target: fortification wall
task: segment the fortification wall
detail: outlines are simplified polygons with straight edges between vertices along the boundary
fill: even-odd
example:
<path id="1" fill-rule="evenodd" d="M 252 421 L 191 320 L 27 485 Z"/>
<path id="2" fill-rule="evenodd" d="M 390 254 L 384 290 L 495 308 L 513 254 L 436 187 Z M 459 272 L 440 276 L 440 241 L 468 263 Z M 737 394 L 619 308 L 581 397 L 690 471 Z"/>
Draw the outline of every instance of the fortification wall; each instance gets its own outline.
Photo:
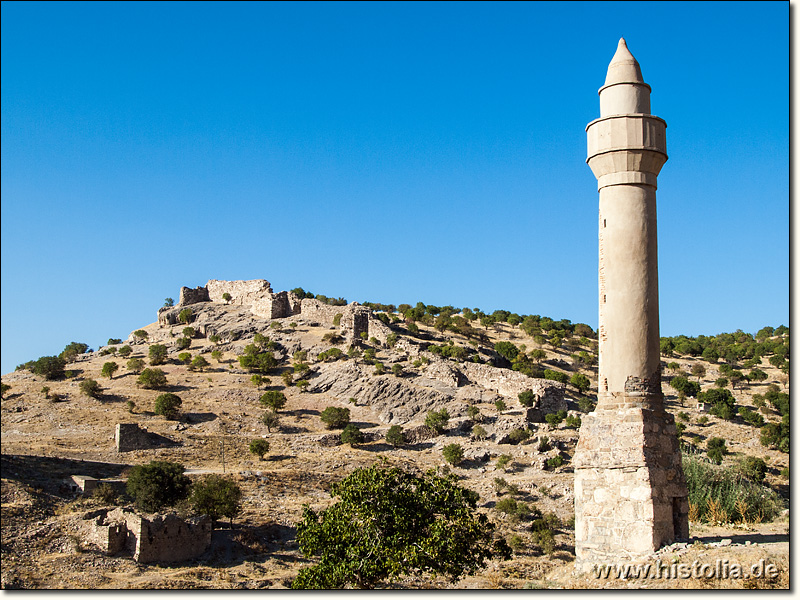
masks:
<path id="1" fill-rule="evenodd" d="M 222 296 L 226 293 L 231 294 L 231 299 L 228 303 L 233 305 L 252 306 L 254 302 L 260 301 L 272 293 L 272 288 L 268 281 L 261 279 L 254 280 L 232 281 L 210 280 L 207 282 L 206 287 L 210 301 L 221 303 L 226 303 Z"/>
<path id="2" fill-rule="evenodd" d="M 115 433 L 115 443 L 117 452 L 124 452 L 142 449 L 146 449 L 151 447 L 150 435 L 147 429 L 141 428 L 136 423 L 117 423 Z"/>

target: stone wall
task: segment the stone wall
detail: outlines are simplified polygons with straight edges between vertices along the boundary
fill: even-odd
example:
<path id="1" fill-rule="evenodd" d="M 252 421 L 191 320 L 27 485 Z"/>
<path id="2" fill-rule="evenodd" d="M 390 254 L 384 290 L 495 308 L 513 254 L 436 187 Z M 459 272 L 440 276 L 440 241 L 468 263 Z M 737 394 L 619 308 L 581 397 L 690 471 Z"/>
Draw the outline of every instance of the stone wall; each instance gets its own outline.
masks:
<path id="1" fill-rule="evenodd" d="M 119 508 L 109 511 L 105 510 L 89 514 L 85 517 L 91 521 L 85 529 L 87 541 L 93 543 L 109 554 L 124 552 L 132 555 L 134 560 L 141 563 L 175 563 L 193 559 L 203 554 L 209 547 L 211 542 L 212 522 L 208 516 L 196 517 L 184 520 L 172 513 L 151 515 L 146 517 L 124 508 Z"/>
<path id="2" fill-rule="evenodd" d="M 210 280 L 207 282 L 206 287 L 210 301 L 220 303 L 227 303 L 223 298 L 225 293 L 231 294 L 231 299 L 229 304 L 235 305 L 250 306 L 256 301 L 260 300 L 272 292 L 271 284 L 267 281 L 260 278 L 255 280 L 233 281 Z"/>
<path id="3" fill-rule="evenodd" d="M 141 428 L 136 423 L 120 423 L 116 425 L 115 436 L 115 443 L 117 452 L 124 452 L 142 449 L 146 449 L 151 447 L 150 435 L 147 429 Z"/>
<path id="4" fill-rule="evenodd" d="M 182 307 L 200 302 L 206 302 L 210 301 L 208 289 L 205 287 L 190 288 L 186 287 L 181 287 L 178 307 Z"/>

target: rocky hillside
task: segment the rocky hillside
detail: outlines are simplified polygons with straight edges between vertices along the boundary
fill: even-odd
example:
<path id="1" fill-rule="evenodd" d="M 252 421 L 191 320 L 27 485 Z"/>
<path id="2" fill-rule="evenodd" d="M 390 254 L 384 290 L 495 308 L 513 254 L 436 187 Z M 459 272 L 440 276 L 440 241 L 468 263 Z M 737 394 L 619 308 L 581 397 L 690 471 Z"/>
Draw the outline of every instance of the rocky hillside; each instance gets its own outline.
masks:
<path id="1" fill-rule="evenodd" d="M 320 509 L 329 504 L 329 484 L 380 458 L 418 472 L 433 467 L 450 469 L 481 496 L 480 504 L 516 547 L 515 560 L 490 564 L 478 576 L 461 580 L 456 587 L 521 587 L 527 584 L 571 587 L 562 576 L 572 559 L 572 456 L 582 413 L 591 410 L 596 382 L 596 342 L 591 328 L 537 317 L 540 327 L 506 313 L 504 320 L 486 319 L 475 311 L 418 306 L 401 314 L 395 307 L 330 304 L 292 292 L 273 294 L 267 283 L 210 282 L 205 292 L 185 289 L 177 306 L 159 309 L 157 321 L 131 333 L 128 338 L 91 352 L 68 353 L 64 376 L 48 380 L 31 365 L 3 377 L 2 424 L 2 582 L 4 587 L 147 587 L 284 588 L 304 562 L 293 537 L 304 503 Z M 244 490 L 243 510 L 233 529 L 215 530 L 212 548 L 201 560 L 175 566 L 139 565 L 129 558 L 104 556 L 79 537 L 81 518 L 98 500 L 75 498 L 64 483 L 72 475 L 124 479 L 128 467 L 155 459 L 177 461 L 193 472 L 231 473 Z M 725 438 L 729 452 L 722 465 L 734 465 L 747 455 L 767 461 L 766 484 L 788 497 L 788 454 L 760 444 L 759 429 L 739 417 L 727 421 L 709 413 L 692 398 L 680 398 L 668 382 L 702 362 L 705 372 L 690 377 L 704 390 L 715 388 L 723 364 L 677 354 L 663 360 L 667 406 L 685 426 L 684 440 L 701 451 L 710 437 Z M 524 518 L 496 509 L 497 501 L 511 497 L 559 518 L 554 547 L 544 548 L 532 539 Z M 755 406 L 753 398 L 766 393 L 769 385 L 789 386 L 780 369 L 763 360 L 764 380 L 739 385 L 732 391 L 737 404 L 759 412 L 767 422 L 780 423 L 780 416 L 768 406 Z M 350 420 L 366 434 L 365 444 L 340 445 L 337 432 L 327 429 L 319 415 L 329 406 L 350 409 Z M 162 443 L 118 453 L 114 433 L 119 423 L 134 423 L 159 437 Z M 264 425 L 261 398 L 268 391 L 281 391 L 288 401 L 278 412 L 279 424 Z M 183 401 L 176 420 L 155 414 L 155 399 L 167 390 Z M 143 368 L 162 369 L 167 381 L 161 389 L 146 389 L 139 379 Z M 424 426 L 428 413 L 445 409 L 450 418 L 442 434 Z M 462 446 L 466 459 L 456 466 L 446 464 L 441 449 L 452 442 Z M 391 424 L 403 426 L 407 444 L 394 448 L 383 439 Z M 271 448 L 262 461 L 247 451 L 251 440 L 268 439 Z M 408 579 L 398 587 L 450 587 L 446 581 Z M 102 389 L 92 397 L 85 393 L 87 380 L 95 380 Z M 785 530 L 781 523 L 744 527 Z M 698 523 L 691 531 L 701 534 L 707 526 Z"/>

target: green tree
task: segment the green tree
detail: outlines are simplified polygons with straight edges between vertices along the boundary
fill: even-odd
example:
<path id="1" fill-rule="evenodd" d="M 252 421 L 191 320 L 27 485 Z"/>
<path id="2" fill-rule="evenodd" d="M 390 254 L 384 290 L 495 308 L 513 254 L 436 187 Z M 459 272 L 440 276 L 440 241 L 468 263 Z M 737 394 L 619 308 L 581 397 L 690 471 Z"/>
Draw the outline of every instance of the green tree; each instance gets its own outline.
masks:
<path id="1" fill-rule="evenodd" d="M 279 415 L 273 410 L 267 410 L 262 417 L 262 422 L 267 428 L 269 433 L 273 428 L 278 428 L 280 424 Z"/>
<path id="2" fill-rule="evenodd" d="M 580 373 L 574 373 L 568 382 L 572 385 L 577 389 L 580 394 L 584 394 L 587 392 L 591 385 L 589 378 L 584 375 Z"/>
<path id="3" fill-rule="evenodd" d="M 101 396 L 102 389 L 98 382 L 92 379 L 85 379 L 80 383 L 79 388 L 82 393 L 89 397 L 97 399 Z"/>
<path id="4" fill-rule="evenodd" d="M 66 363 L 73 362 L 78 355 L 86 353 L 89 349 L 88 345 L 84 343 L 70 342 L 59 355 L 59 358 L 64 359 Z"/>
<path id="5" fill-rule="evenodd" d="M 447 409 L 443 408 L 440 411 L 429 411 L 424 422 L 426 426 L 440 434 L 444 432 L 450 417 Z"/>
<path id="6" fill-rule="evenodd" d="M 461 463 L 464 457 L 464 450 L 458 443 L 452 443 L 443 447 L 442 451 L 444 459 L 450 464 L 455 466 Z"/>
<path id="7" fill-rule="evenodd" d="M 176 347 L 181 350 L 187 349 L 191 347 L 191 339 L 186 337 L 179 337 L 176 342 Z"/>
<path id="8" fill-rule="evenodd" d="M 182 331 L 183 336 L 187 338 L 194 338 L 196 333 L 196 332 L 195 328 L 191 327 L 185 327 Z"/>
<path id="9" fill-rule="evenodd" d="M 519 350 L 513 343 L 506 341 L 500 341 L 495 344 L 494 349 L 497 353 L 505 358 L 510 362 L 514 362 L 519 354 Z"/>
<path id="10" fill-rule="evenodd" d="M 705 391 L 698 394 L 698 401 L 711 404 L 712 406 L 710 410 L 711 414 L 727 420 L 733 420 L 737 412 L 735 408 L 735 400 L 731 392 L 726 389 L 713 388 Z"/>
<path id="11" fill-rule="evenodd" d="M 225 292 L 222 296 L 223 299 L 226 304 L 229 303 L 232 299 L 231 293 Z"/>
<path id="12" fill-rule="evenodd" d="M 348 444 L 354 446 L 363 442 L 364 436 L 360 429 L 354 423 L 350 423 L 345 426 L 340 435 L 341 442 L 344 444 Z"/>
<path id="13" fill-rule="evenodd" d="M 271 390 L 262 395 L 260 399 L 261 405 L 272 409 L 276 412 L 284 407 L 287 401 L 286 397 L 282 392 Z"/>
<path id="14" fill-rule="evenodd" d="M 179 410 L 182 404 L 181 398 L 175 394 L 171 393 L 160 394 L 155 400 L 154 409 L 155 414 L 163 416 L 169 420 L 173 420 L 177 418 L 179 414 Z"/>
<path id="15" fill-rule="evenodd" d="M 148 339 L 148 334 L 145 330 L 141 329 L 140 329 L 133 332 L 134 337 L 144 340 L 144 339 Z"/>
<path id="16" fill-rule="evenodd" d="M 258 456 L 258 460 L 264 460 L 264 456 L 269 450 L 269 442 L 263 438 L 257 438 L 250 442 L 249 451 L 250 449 L 250 454 L 254 454 Z"/>
<path id="17" fill-rule="evenodd" d="M 488 436 L 487 431 L 479 424 L 475 424 L 472 429 L 471 436 L 480 441 L 485 440 Z"/>
<path id="18" fill-rule="evenodd" d="M 181 310 L 178 316 L 178 320 L 182 323 L 187 324 L 193 321 L 193 312 L 191 308 L 185 308 Z"/>
<path id="19" fill-rule="evenodd" d="M 214 523 L 224 516 L 232 520 L 241 510 L 242 491 L 232 478 L 216 474 L 210 474 L 205 476 L 199 481 L 193 484 L 189 501 L 194 511 L 198 513 L 208 515 Z"/>
<path id="20" fill-rule="evenodd" d="M 4 383 L 3 383 L 1 384 L 0 385 L 0 397 L 5 398 L 8 391 L 12 390 L 12 386 L 8 384 Z"/>
<path id="21" fill-rule="evenodd" d="M 765 477 L 767 470 L 767 466 L 763 459 L 752 456 L 746 456 L 741 462 L 738 469 L 740 473 L 749 479 L 757 483 L 762 483 Z"/>
<path id="22" fill-rule="evenodd" d="M 497 411 L 501 413 L 506 410 L 508 408 L 506 404 L 503 399 L 498 399 L 494 404 Z"/>
<path id="23" fill-rule="evenodd" d="M 390 427 L 385 436 L 386 442 L 395 447 L 403 446 L 405 444 L 405 440 L 403 434 L 403 427 L 398 425 L 394 425 Z"/>
<path id="24" fill-rule="evenodd" d="M 536 396 L 532 390 L 526 390 L 518 394 L 518 398 L 520 402 L 523 407 L 532 407 L 536 400 Z"/>
<path id="25" fill-rule="evenodd" d="M 167 361 L 168 355 L 168 351 L 165 345 L 158 344 L 154 344 L 149 347 L 148 354 L 151 366 L 155 366 L 163 364 Z"/>
<path id="26" fill-rule="evenodd" d="M 191 361 L 190 368 L 192 370 L 197 370 L 202 372 L 211 365 L 202 355 L 198 355 Z"/>
<path id="27" fill-rule="evenodd" d="M 140 374 L 137 380 L 138 385 L 145 389 L 163 389 L 167 384 L 166 373 L 160 369 L 145 368 Z"/>
<path id="28" fill-rule="evenodd" d="M 170 308 L 174 306 L 174 302 L 173 298 L 169 297 L 165 298 L 165 299 L 163 307 L 168 308 Z"/>
<path id="29" fill-rule="evenodd" d="M 63 378 L 65 374 L 66 360 L 58 356 L 45 356 L 21 366 L 37 375 L 41 375 L 47 380 L 54 380 Z"/>
<path id="30" fill-rule="evenodd" d="M 116 362 L 110 361 L 103 364 L 101 371 L 102 375 L 107 378 L 112 379 L 115 372 L 119 369 L 119 365 Z"/>
<path id="31" fill-rule="evenodd" d="M 372 467 L 358 469 L 342 481 L 331 485 L 331 495 L 341 500 L 320 513 L 306 506 L 297 530 L 297 540 L 304 555 L 320 557 L 316 566 L 302 568 L 291 586 L 296 589 L 337 589 L 346 587 L 372 588 L 383 580 L 394 580 L 404 576 L 429 573 L 444 575 L 455 581 L 466 574 L 473 574 L 493 557 L 510 558 L 510 552 L 505 542 L 493 543 L 495 525 L 477 510 L 478 493 L 458 486 L 453 477 L 440 477 L 431 472 L 419 477 L 396 468 Z"/>
<path id="32" fill-rule="evenodd" d="M 699 382 L 701 378 L 706 375 L 706 370 L 705 366 L 701 363 L 697 362 L 697 363 L 693 364 L 691 370 L 691 374 L 697 377 Z"/>
<path id="33" fill-rule="evenodd" d="M 221 350 L 217 349 L 211 351 L 211 356 L 217 363 L 221 363 L 222 361 L 223 354 Z"/>
<path id="34" fill-rule="evenodd" d="M 544 369 L 544 378 L 566 384 L 568 380 L 567 374 L 562 372 L 549 369 Z"/>
<path id="35" fill-rule="evenodd" d="M 127 361 L 126 368 L 131 371 L 135 374 L 137 374 L 141 372 L 145 365 L 144 360 L 140 358 L 132 358 Z"/>
<path id="36" fill-rule="evenodd" d="M 213 334 L 208 336 L 208 340 L 214 344 L 218 344 L 221 340 L 220 336 L 216 334 Z"/>
<path id="37" fill-rule="evenodd" d="M 728 450 L 724 439 L 717 437 L 712 437 L 707 442 L 707 452 L 709 459 L 717 465 L 721 464 L 724 455 L 728 454 Z"/>
<path id="38" fill-rule="evenodd" d="M 131 468 L 127 483 L 127 492 L 132 497 L 139 508 L 147 512 L 157 512 L 168 506 L 172 506 L 179 501 L 187 497 L 190 489 L 191 481 L 184 473 L 184 467 L 177 463 L 162 461 L 153 461 L 144 465 L 137 465 Z"/>
<path id="39" fill-rule="evenodd" d="M 345 427 L 350 421 L 350 410 L 346 408 L 329 406 L 323 410 L 320 414 L 321 419 L 328 429 L 340 429 Z"/>
<path id="40" fill-rule="evenodd" d="M 187 365 L 191 362 L 192 358 L 191 353 L 187 352 L 181 352 L 183 353 L 179 353 L 177 357 L 180 362 Z"/>

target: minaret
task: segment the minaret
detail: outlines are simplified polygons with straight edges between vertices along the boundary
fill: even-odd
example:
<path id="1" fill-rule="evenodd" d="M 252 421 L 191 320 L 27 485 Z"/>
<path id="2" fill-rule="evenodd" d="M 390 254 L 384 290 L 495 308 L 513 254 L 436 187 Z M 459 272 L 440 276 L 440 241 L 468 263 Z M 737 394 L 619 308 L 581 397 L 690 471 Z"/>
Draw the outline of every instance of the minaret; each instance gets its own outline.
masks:
<path id="1" fill-rule="evenodd" d="M 688 500 L 673 416 L 664 411 L 660 372 L 656 206 L 657 177 L 666 160 L 666 122 L 650 113 L 650 86 L 644 82 L 639 65 L 622 38 L 608 69 L 605 85 L 599 90 L 601 116 L 587 125 L 588 163 L 599 183 L 599 346 L 598 401 L 595 411 L 584 418 L 574 459 L 575 479 L 576 567 L 639 559 L 676 540 L 688 538 Z"/>

